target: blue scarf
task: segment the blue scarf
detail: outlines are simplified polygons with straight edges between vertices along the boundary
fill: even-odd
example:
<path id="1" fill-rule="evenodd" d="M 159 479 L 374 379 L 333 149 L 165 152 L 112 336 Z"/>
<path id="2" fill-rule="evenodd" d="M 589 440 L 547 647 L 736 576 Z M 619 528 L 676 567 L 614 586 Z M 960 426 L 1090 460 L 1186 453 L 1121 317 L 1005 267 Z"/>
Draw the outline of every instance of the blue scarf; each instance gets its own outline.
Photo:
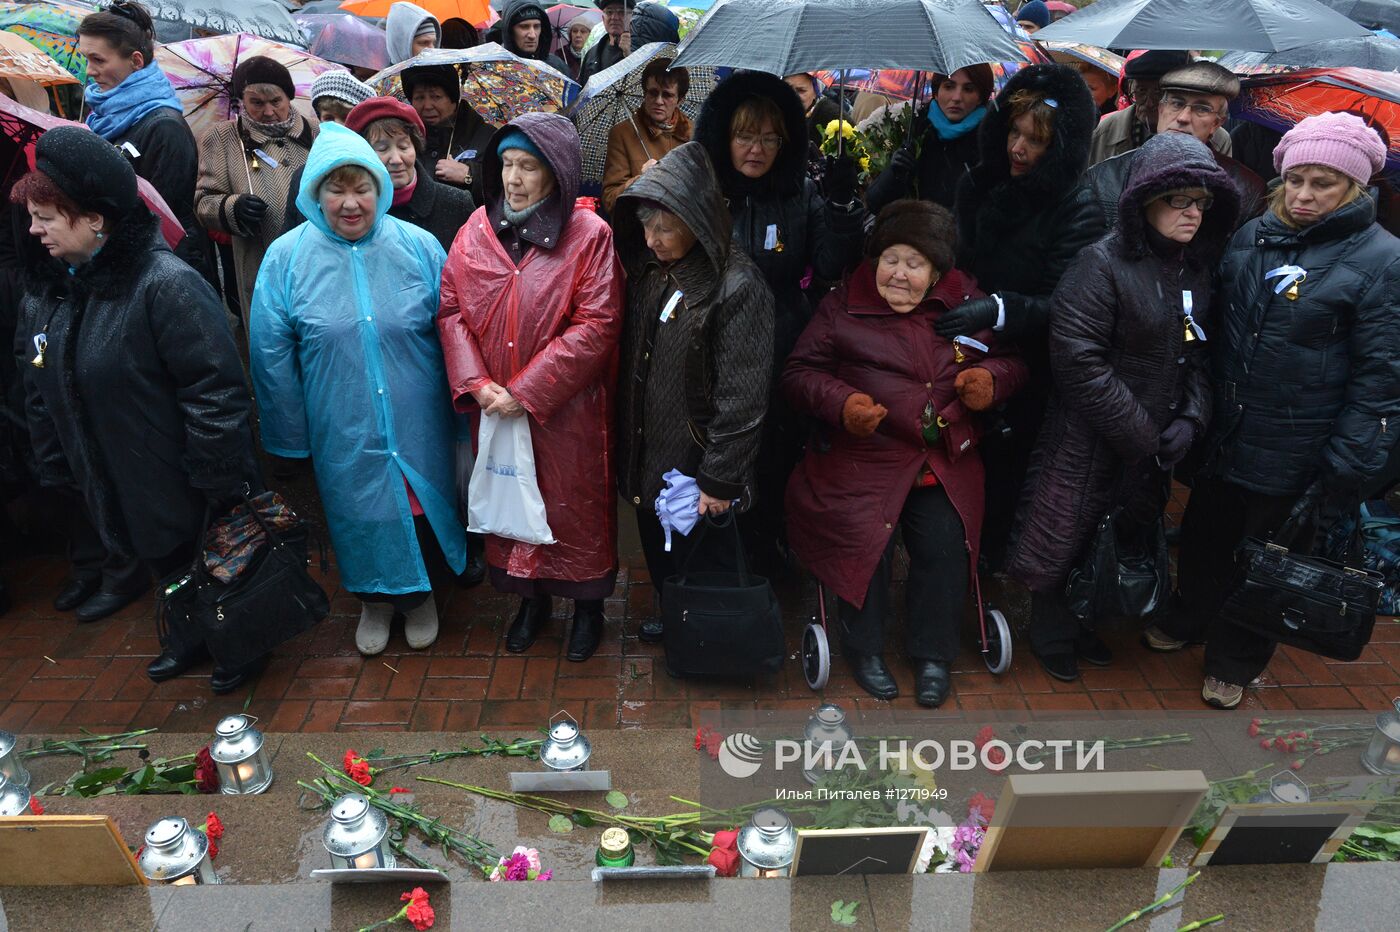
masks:
<path id="1" fill-rule="evenodd" d="M 153 64 L 134 72 L 110 91 L 102 91 L 96 84 L 89 84 L 85 89 L 85 101 L 90 111 L 86 121 L 90 128 L 108 141 L 113 141 L 154 110 L 167 107 L 183 113 L 183 107 L 166 75 L 158 66 Z"/>
<path id="2" fill-rule="evenodd" d="M 935 101 L 928 109 L 928 117 L 938 136 L 945 141 L 952 141 L 976 129 L 986 114 L 988 108 L 984 105 L 971 112 L 962 120 L 956 123 L 949 121 Z"/>

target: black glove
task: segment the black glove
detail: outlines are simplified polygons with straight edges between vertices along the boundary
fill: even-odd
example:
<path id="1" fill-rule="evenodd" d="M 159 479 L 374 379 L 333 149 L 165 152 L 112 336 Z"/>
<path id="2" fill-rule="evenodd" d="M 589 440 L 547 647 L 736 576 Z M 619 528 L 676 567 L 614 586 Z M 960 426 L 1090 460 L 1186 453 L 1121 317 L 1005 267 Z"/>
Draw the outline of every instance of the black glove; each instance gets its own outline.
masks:
<path id="1" fill-rule="evenodd" d="M 912 176 L 916 167 L 916 157 L 911 146 L 907 144 L 897 149 L 892 155 L 887 169 L 900 181 L 907 182 Z"/>
<path id="2" fill-rule="evenodd" d="M 823 177 L 827 200 L 838 207 L 851 204 L 856 200 L 857 190 L 858 168 L 856 160 L 848 155 L 826 157 Z"/>
<path id="3" fill-rule="evenodd" d="M 247 194 L 239 197 L 234 205 L 233 212 L 235 218 L 240 226 L 251 234 L 258 230 L 268 209 L 267 203 L 255 195 Z"/>
<path id="4" fill-rule="evenodd" d="M 1174 419 L 1161 433 L 1156 458 L 1163 469 L 1169 470 L 1180 462 L 1185 456 L 1195 439 L 1196 425 L 1191 419 L 1182 417 Z"/>
<path id="5" fill-rule="evenodd" d="M 991 327 L 997 322 L 999 307 L 997 301 L 991 296 L 970 300 L 943 314 L 934 324 L 935 333 L 949 339 L 959 335 L 969 335 Z"/>

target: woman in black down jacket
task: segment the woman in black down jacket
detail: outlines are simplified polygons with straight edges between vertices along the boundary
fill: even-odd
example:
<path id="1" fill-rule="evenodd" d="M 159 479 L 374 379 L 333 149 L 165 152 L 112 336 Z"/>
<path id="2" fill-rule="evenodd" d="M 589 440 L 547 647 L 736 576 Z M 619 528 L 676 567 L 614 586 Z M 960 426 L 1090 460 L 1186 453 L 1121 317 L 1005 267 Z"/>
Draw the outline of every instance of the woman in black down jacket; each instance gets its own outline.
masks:
<path id="1" fill-rule="evenodd" d="M 1152 137 L 1141 149 L 1120 199 L 1120 222 L 1110 235 L 1081 252 L 1055 290 L 1049 335 L 1050 361 L 1055 387 L 1024 489 L 1008 572 L 1032 589 L 1031 645 L 1049 674 L 1067 682 L 1078 677 L 1078 657 L 1101 663 L 1111 656 L 1093 632 L 1094 618 L 1075 618 L 1064 601 L 1066 577 L 1088 544 L 1100 518 L 1119 507 L 1118 539 L 1147 546 L 1163 511 L 1169 472 L 1209 423 L 1210 405 L 1205 341 L 1186 339 L 1188 309 L 1204 317 L 1212 297 L 1212 275 L 1231 233 L 1240 207 L 1237 191 L 1208 148 L 1189 135 L 1170 133 Z"/>
<path id="2" fill-rule="evenodd" d="M 941 318 L 936 330 L 947 339 L 992 327 L 1014 342 L 1032 370 L 1029 384 L 1005 407 L 1002 429 L 983 439 L 987 500 L 982 551 L 993 568 L 1001 564 L 1029 458 L 1037 436 L 1051 382 L 1046 342 L 1051 296 L 1062 275 L 1081 250 L 1107 232 L 1101 210 L 1083 179 L 1097 111 L 1087 86 L 1074 68 L 1059 64 L 1031 66 L 1018 71 L 1002 90 L 980 128 L 981 161 L 958 185 L 955 208 L 959 239 L 957 267 L 973 275 L 988 297 L 967 302 Z"/>
<path id="3" fill-rule="evenodd" d="M 1180 609 L 1145 636 L 1149 648 L 1169 652 L 1206 637 L 1203 701 L 1220 709 L 1238 706 L 1245 687 L 1266 668 L 1275 642 L 1215 619 L 1234 575 L 1233 552 L 1244 537 L 1267 537 L 1287 527 L 1293 549 L 1307 551 L 1333 521 L 1354 511 L 1363 487 L 1382 470 L 1395 443 L 1394 421 L 1400 413 L 1400 241 L 1376 224 L 1376 193 L 1365 185 L 1384 164 L 1386 150 L 1376 133 L 1351 114 L 1328 113 L 1303 120 L 1283 137 L 1273 156 L 1283 180 L 1270 197 L 1270 209 L 1235 233 L 1222 265 L 1223 299 L 1211 339 L 1215 413 L 1183 523 L 1178 582 Z"/>
<path id="4" fill-rule="evenodd" d="M 783 500 L 787 479 L 800 456 L 805 436 L 799 420 L 789 412 L 776 386 L 787 357 L 807 323 L 823 283 L 835 283 L 861 260 L 866 212 L 856 195 L 856 165 L 849 157 L 834 161 L 825 168 L 825 197 L 805 174 L 808 151 L 804 109 L 795 92 L 782 79 L 760 72 L 738 73 L 723 81 L 705 101 L 693 138 L 708 151 L 732 219 L 735 244 L 756 263 L 774 298 L 773 345 L 769 406 L 758 462 L 754 508 L 739 519 L 752 559 L 765 571 L 778 571 L 782 566 Z M 809 287 L 819 291 L 809 298 Z"/>
<path id="5" fill-rule="evenodd" d="M 15 185 L 10 199 L 28 206 L 32 233 L 53 257 L 34 272 L 35 279 L 22 304 L 15 342 L 26 379 L 26 413 L 42 484 L 78 490 L 109 555 L 145 566 L 158 579 L 192 562 L 207 505 L 219 508 L 259 482 L 250 424 L 251 403 L 239 358 L 221 303 L 207 282 L 170 252 L 159 232 L 157 220 L 138 198 L 135 173 L 115 148 L 84 128 L 60 127 L 45 132 L 36 146 L 36 169 Z M 203 643 L 195 632 L 173 630 L 147 672 L 156 681 L 178 676 L 204 656 Z M 254 671 L 215 669 L 211 682 L 214 692 L 228 692 Z"/>

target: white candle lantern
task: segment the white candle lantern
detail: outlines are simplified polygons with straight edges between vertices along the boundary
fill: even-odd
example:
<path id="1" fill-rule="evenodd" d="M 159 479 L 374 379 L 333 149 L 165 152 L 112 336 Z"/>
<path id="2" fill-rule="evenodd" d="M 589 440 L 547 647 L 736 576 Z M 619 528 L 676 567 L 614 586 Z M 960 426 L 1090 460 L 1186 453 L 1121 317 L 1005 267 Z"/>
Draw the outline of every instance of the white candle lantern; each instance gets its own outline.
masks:
<path id="1" fill-rule="evenodd" d="M 336 800 L 331 809 L 331 818 L 325 829 L 323 839 L 334 869 L 357 869 L 396 868 L 396 859 L 390 844 L 387 818 L 383 812 L 371 806 L 367 798 L 360 794 L 348 794 Z"/>
<path id="2" fill-rule="evenodd" d="M 789 876 L 796 849 L 797 835 L 789 817 L 782 810 L 775 807 L 766 807 L 755 810 L 750 821 L 738 832 L 737 847 L 740 857 L 739 877 L 744 878 L 777 878 Z"/>
<path id="3" fill-rule="evenodd" d="M 21 760 L 16 738 L 13 734 L 0 730 L 0 774 L 7 778 L 10 783 L 19 786 L 28 786 L 30 782 L 30 775 Z"/>
<path id="4" fill-rule="evenodd" d="M 4 774 L 0 772 L 0 816 L 18 816 L 30 814 L 31 793 L 27 787 L 11 783 Z"/>
<path id="5" fill-rule="evenodd" d="M 803 774 L 808 783 L 815 784 L 825 775 L 837 770 L 837 762 L 847 747 L 853 740 L 853 735 L 846 721 L 845 713 L 837 704 L 825 703 L 810 717 L 805 729 L 805 736 L 808 747 L 807 753 L 814 756 L 812 766 L 804 767 Z"/>
<path id="6" fill-rule="evenodd" d="M 591 743 L 581 730 L 577 722 L 566 712 L 557 713 L 550 721 L 547 736 L 540 749 L 540 761 L 546 767 L 557 772 L 586 771 L 591 753 Z M 565 720 L 554 722 L 562 714 Z"/>
<path id="7" fill-rule="evenodd" d="M 1362 756 L 1362 763 L 1371 773 L 1383 776 L 1393 776 L 1400 775 L 1400 698 L 1392 700 L 1394 708 L 1381 713 L 1376 717 L 1376 730 Z"/>
<path id="8" fill-rule="evenodd" d="M 138 859 L 138 864 L 144 875 L 153 882 L 168 885 L 207 885 L 220 883 L 209 856 L 209 842 L 204 832 L 191 828 L 186 819 L 179 817 L 167 817 L 156 822 L 149 827 L 145 836 L 145 845 Z"/>
<path id="9" fill-rule="evenodd" d="M 270 785 L 274 776 L 266 757 L 264 737 L 253 725 L 255 718 L 244 714 L 235 714 L 223 718 L 216 724 L 216 737 L 210 748 L 210 755 L 217 767 L 222 793 L 229 795 L 250 795 L 263 793 Z"/>

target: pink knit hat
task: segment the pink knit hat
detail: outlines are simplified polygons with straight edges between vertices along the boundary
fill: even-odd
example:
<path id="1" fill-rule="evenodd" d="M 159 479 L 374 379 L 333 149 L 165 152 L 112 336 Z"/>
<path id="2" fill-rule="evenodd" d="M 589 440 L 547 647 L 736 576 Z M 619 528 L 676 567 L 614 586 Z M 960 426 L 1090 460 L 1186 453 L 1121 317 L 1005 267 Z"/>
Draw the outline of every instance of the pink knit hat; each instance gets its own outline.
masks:
<path id="1" fill-rule="evenodd" d="M 1319 165 L 1336 170 L 1362 185 L 1367 185 L 1371 177 L 1383 167 L 1386 156 L 1386 148 L 1378 133 L 1357 116 L 1347 113 L 1329 112 L 1305 118 L 1285 134 L 1273 153 L 1274 166 L 1281 174 L 1296 166 Z"/>

